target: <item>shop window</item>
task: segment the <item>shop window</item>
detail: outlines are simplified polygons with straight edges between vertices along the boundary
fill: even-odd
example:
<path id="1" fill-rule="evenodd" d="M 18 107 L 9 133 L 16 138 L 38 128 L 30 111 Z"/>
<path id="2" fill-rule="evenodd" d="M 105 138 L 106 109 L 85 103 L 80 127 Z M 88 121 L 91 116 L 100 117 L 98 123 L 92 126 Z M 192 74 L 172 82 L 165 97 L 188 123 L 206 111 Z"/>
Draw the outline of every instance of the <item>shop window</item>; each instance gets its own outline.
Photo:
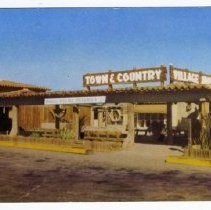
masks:
<path id="1" fill-rule="evenodd" d="M 136 128 L 141 128 L 145 129 L 149 128 L 152 124 L 153 122 L 157 122 L 165 124 L 166 118 L 166 114 L 160 113 L 137 113 L 135 116 L 135 124 Z"/>
<path id="2" fill-rule="evenodd" d="M 139 123 L 140 127 L 144 127 L 145 123 L 144 120 L 139 120 Z"/>

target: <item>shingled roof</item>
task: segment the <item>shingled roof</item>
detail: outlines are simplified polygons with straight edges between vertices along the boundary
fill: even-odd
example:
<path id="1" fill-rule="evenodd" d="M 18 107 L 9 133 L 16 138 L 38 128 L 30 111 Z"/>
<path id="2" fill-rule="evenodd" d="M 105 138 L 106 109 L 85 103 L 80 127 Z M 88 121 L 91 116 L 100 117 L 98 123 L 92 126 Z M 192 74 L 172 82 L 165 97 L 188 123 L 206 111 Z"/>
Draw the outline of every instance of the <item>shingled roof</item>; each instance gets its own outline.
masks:
<path id="1" fill-rule="evenodd" d="M 44 87 L 37 86 L 29 84 L 22 83 L 6 80 L 0 80 L 0 88 L 12 88 L 10 89 L 14 88 L 14 90 L 26 88 L 31 90 L 38 91 L 44 91 L 49 90 L 48 88 Z"/>
<path id="2" fill-rule="evenodd" d="M 87 90 L 65 91 L 55 91 L 37 92 L 25 89 L 16 91 L 6 92 L 0 93 L 0 97 L 2 98 L 23 97 L 44 97 L 48 98 L 53 97 L 71 97 L 90 96 L 105 95 L 118 93 L 122 94 L 141 93 L 139 94 L 149 93 L 153 93 L 170 92 L 174 93 L 174 92 L 193 91 L 199 91 L 204 90 L 211 91 L 211 85 L 195 84 L 190 84 L 179 83 L 175 84 L 171 84 L 163 86 L 157 86 L 139 87 L 131 88 L 133 87 L 128 88 L 110 89 L 112 90 L 104 89 Z"/>

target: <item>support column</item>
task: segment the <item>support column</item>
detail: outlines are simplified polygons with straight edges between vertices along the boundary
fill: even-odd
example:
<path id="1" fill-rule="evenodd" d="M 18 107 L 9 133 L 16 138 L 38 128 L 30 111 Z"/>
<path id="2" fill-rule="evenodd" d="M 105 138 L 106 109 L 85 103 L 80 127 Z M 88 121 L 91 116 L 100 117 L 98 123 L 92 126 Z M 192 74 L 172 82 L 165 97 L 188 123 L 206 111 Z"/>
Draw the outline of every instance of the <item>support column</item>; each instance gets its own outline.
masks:
<path id="1" fill-rule="evenodd" d="M 17 136 L 18 134 L 18 106 L 12 106 L 12 108 L 9 113 L 9 118 L 11 118 L 12 122 L 12 126 L 11 130 L 9 134 L 11 136 Z"/>
<path id="2" fill-rule="evenodd" d="M 203 137 L 199 139 L 201 139 L 200 145 L 201 143 L 201 147 L 202 151 L 204 149 L 209 149 L 210 145 L 210 130 L 209 123 L 208 121 L 210 120 L 208 116 L 209 112 L 209 102 L 207 102 L 205 98 L 201 99 L 200 100 L 200 104 L 201 118 L 200 116 L 201 120 L 201 126 L 200 137 Z"/>
<path id="3" fill-rule="evenodd" d="M 60 119 L 56 114 L 55 116 L 55 127 L 56 129 L 60 129 Z M 53 111 L 57 114 L 59 114 L 60 110 L 60 106 L 59 105 L 55 105 L 55 110 Z"/>
<path id="4" fill-rule="evenodd" d="M 99 112 L 98 118 L 99 124 L 98 124 L 100 128 L 105 127 L 105 120 L 103 116 L 103 111 Z"/>
<path id="5" fill-rule="evenodd" d="M 167 142 L 168 144 L 172 144 L 173 142 L 172 127 L 172 103 L 167 103 Z"/>
<path id="6" fill-rule="evenodd" d="M 209 102 L 205 101 L 201 101 L 201 111 L 202 117 L 207 116 L 205 115 L 209 114 Z"/>
<path id="7" fill-rule="evenodd" d="M 131 145 L 134 143 L 134 137 L 135 139 L 134 130 L 134 105 L 132 104 L 128 104 L 127 114 L 128 116 L 128 123 L 127 121 L 128 129 L 128 144 Z"/>
<path id="8" fill-rule="evenodd" d="M 79 140 L 79 131 L 80 133 L 79 128 L 79 107 L 77 106 L 73 106 L 73 114 L 75 125 L 74 126 L 75 130 L 74 128 L 75 132 L 75 140 Z"/>
<path id="9" fill-rule="evenodd" d="M 93 128 L 94 124 L 94 111 L 93 107 L 91 107 L 90 112 L 90 126 L 92 126 Z"/>
<path id="10" fill-rule="evenodd" d="M 123 130 L 126 130 L 128 121 L 128 117 L 127 104 L 124 104 L 122 109 L 123 117 L 123 126 L 122 124 Z"/>
<path id="11" fill-rule="evenodd" d="M 192 145 L 192 123 L 191 119 L 188 119 L 188 129 L 189 127 L 188 132 L 188 146 L 191 147 Z"/>

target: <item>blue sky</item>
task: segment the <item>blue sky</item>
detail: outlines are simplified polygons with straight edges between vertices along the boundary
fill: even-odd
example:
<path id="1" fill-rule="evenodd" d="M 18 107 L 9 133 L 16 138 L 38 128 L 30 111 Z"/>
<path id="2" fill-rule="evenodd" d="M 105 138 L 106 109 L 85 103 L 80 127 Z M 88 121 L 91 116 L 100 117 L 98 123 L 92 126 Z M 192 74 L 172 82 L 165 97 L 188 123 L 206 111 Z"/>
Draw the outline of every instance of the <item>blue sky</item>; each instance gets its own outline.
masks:
<path id="1" fill-rule="evenodd" d="M 134 67 L 149 67 L 172 64 L 178 67 L 191 69 L 205 72 L 211 74 L 211 7 L 206 8 L 95 8 L 84 8 L 30 9 L 0 9 L 0 79 L 12 80 L 44 86 L 57 90 L 63 90 L 82 89 L 82 75 L 88 72 L 101 72 L 109 70 L 123 70 L 130 69 Z"/>

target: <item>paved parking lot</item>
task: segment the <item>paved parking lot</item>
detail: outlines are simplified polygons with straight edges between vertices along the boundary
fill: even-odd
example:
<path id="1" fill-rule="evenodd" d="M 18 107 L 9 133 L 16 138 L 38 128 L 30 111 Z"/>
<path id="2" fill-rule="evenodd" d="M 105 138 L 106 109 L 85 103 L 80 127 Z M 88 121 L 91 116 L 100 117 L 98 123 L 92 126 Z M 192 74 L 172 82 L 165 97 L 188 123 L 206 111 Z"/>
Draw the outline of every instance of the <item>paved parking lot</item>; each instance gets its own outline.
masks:
<path id="1" fill-rule="evenodd" d="M 163 145 L 155 145 L 137 144 L 128 150 L 105 153 L 96 153 L 88 155 L 79 155 L 67 153 L 62 153 L 10 148 L 0 148 L 0 202 L 20 202 L 73 201 L 175 201 L 186 200 L 190 201 L 207 200 L 211 200 L 211 169 L 165 163 L 165 158 L 169 155 L 182 155 L 183 148 Z"/>

